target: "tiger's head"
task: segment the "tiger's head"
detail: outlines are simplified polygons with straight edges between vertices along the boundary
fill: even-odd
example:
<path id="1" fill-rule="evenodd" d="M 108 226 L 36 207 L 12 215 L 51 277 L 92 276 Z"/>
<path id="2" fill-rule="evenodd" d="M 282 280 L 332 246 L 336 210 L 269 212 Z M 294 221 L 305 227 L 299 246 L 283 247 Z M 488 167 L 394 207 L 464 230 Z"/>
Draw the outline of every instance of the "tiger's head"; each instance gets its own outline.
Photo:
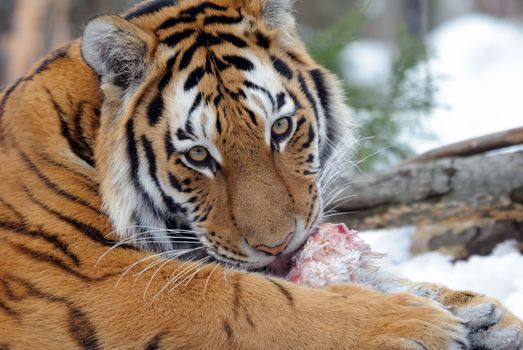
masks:
<path id="1" fill-rule="evenodd" d="M 247 268 L 262 268 L 301 246 L 321 218 L 322 200 L 321 174 L 350 118 L 339 84 L 333 76 L 310 58 L 297 34 L 290 0 L 184 0 L 177 1 L 153 1 L 140 5 L 124 16 L 101 16 L 90 21 L 85 29 L 82 41 L 82 54 L 87 64 L 99 75 L 104 96 L 101 125 L 97 138 L 95 154 L 105 208 L 121 237 L 170 256 L 187 257 L 210 257 Z"/>

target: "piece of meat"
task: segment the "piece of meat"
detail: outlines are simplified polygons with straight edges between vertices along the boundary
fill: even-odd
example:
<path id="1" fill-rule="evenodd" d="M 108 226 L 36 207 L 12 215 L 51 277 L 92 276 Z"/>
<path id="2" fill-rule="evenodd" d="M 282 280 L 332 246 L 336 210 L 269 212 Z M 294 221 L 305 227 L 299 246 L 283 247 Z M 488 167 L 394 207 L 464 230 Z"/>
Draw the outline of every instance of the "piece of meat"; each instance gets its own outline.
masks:
<path id="1" fill-rule="evenodd" d="M 360 281 L 360 277 L 379 270 L 374 261 L 384 255 L 371 251 L 370 246 L 359 237 L 357 231 L 348 229 L 344 224 L 333 224 L 327 223 L 319 226 L 305 244 L 301 251 L 297 252 L 293 259 L 291 270 L 286 278 L 293 282 L 313 287 L 320 287 L 333 284 L 356 282 Z"/>

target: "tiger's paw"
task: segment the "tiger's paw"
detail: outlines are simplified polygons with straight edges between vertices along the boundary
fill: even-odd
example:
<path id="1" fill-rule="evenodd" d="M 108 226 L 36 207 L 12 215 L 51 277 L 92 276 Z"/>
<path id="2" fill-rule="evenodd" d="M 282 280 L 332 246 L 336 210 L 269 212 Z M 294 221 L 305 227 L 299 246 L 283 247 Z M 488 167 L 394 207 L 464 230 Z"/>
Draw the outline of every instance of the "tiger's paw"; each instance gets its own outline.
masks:
<path id="1" fill-rule="evenodd" d="M 466 325 L 436 302 L 407 294 L 390 295 L 387 301 L 382 304 L 384 308 L 390 310 L 379 316 L 374 320 L 372 330 L 367 339 L 372 339 L 366 345 L 365 349 L 384 349 L 441 350 L 466 350 L 471 349 L 468 338 L 469 330 Z"/>
<path id="2" fill-rule="evenodd" d="M 440 298 L 442 303 L 450 308 L 451 312 L 463 321 L 469 332 L 468 338 L 472 348 L 495 350 L 523 350 L 523 322 L 503 306 L 496 300 L 483 295 L 469 292 L 463 292 L 448 290 L 443 290 Z"/>

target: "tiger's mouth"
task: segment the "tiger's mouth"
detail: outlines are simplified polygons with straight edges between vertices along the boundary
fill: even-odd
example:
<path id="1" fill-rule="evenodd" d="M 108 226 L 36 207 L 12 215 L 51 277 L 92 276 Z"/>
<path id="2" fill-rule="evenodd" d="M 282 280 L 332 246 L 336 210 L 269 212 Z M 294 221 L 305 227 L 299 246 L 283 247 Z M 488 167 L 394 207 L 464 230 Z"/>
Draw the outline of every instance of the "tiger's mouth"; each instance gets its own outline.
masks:
<path id="1" fill-rule="evenodd" d="M 274 257 L 276 258 L 270 263 L 257 271 L 271 276 L 283 278 L 287 277 L 293 265 L 293 261 L 295 256 L 301 251 L 308 240 L 304 240 L 296 249 L 291 252 Z"/>
<path id="2" fill-rule="evenodd" d="M 303 248 L 307 242 L 308 238 L 318 229 L 318 220 L 314 220 L 314 224 L 306 232 L 297 243 L 297 245 L 292 247 L 292 250 L 282 253 L 284 254 L 277 255 L 268 263 L 241 261 L 230 257 L 226 257 L 212 249 L 208 249 L 207 253 L 213 257 L 215 262 L 227 266 L 233 266 L 245 271 L 256 272 L 275 277 L 284 278 L 288 276 L 293 265 L 294 258 Z"/>
<path id="3" fill-rule="evenodd" d="M 272 262 L 263 269 L 263 273 L 271 275 L 278 277 L 283 277 L 287 276 L 290 271 L 292 266 L 293 258 L 297 251 L 299 251 L 301 248 L 289 254 L 285 255 L 281 255 L 276 257 L 273 262 Z"/>

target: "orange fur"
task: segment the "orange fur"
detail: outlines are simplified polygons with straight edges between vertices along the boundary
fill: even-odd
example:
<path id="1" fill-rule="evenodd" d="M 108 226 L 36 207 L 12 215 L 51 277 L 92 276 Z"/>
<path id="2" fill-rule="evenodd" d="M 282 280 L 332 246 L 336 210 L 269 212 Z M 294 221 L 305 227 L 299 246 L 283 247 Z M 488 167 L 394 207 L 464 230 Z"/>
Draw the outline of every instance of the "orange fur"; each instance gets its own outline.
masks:
<path id="1" fill-rule="evenodd" d="M 445 349 L 462 340 L 462 327 L 457 319 L 428 299 L 405 294 L 388 296 L 357 286 L 341 286 L 324 289 L 306 288 L 260 274 L 224 269 L 223 265 L 207 264 L 193 275 L 188 262 L 161 258 L 130 245 L 122 245 L 107 252 L 121 237 L 106 214 L 107 204 L 115 189 L 110 180 L 113 165 L 121 160 L 127 122 L 135 112 L 144 116 L 147 112 L 142 104 L 153 99 L 166 68 L 167 49 L 158 42 L 172 33 L 168 29 L 154 34 L 155 28 L 184 9 L 202 3 L 196 0 L 187 0 L 178 5 L 126 21 L 112 17 L 112 21 L 144 42 L 148 50 L 146 60 L 151 66 L 142 85 L 132 97 L 124 102 L 121 91 L 116 85 L 101 83 L 81 55 L 81 42 L 77 40 L 46 57 L 16 83 L 2 91 L 0 98 L 0 262 L 0 349 L 128 349 L 211 349 L 398 349 L 417 348 L 421 344 L 430 349 Z M 315 198 L 318 194 L 315 175 L 292 174 L 291 155 L 273 155 L 240 127 L 243 119 L 237 118 L 234 123 L 224 124 L 224 134 L 218 137 L 224 157 L 223 176 L 212 181 L 164 158 L 165 119 L 152 129 L 143 118 L 134 124 L 136 135 L 147 135 L 158 158 L 158 173 L 165 179 L 171 171 L 181 178 L 189 177 L 210 204 L 227 197 L 233 202 L 214 207 L 202 228 L 220 253 L 238 259 L 246 258 L 240 244 L 247 230 L 249 244 L 277 245 L 294 227 L 289 213 L 309 216 L 307 227 L 314 226 Z M 296 58 L 292 65 L 297 72 L 321 69 L 329 83 L 335 85 L 334 78 L 313 62 L 290 29 L 286 33 L 265 23 L 262 13 L 269 0 L 214 0 L 217 5 L 229 7 L 232 15 L 240 5 L 251 20 L 245 25 L 265 33 L 274 43 L 269 50 L 279 57 L 290 49 Z M 198 89 L 210 95 L 220 87 L 220 82 L 212 75 L 199 82 Z M 252 32 L 235 33 L 248 43 L 253 55 L 263 55 Z M 243 83 L 235 70 L 222 75 L 229 89 L 240 89 Z M 232 99 L 227 99 L 222 110 L 230 115 L 237 113 L 238 104 Z M 313 112 L 309 106 L 301 111 L 308 125 L 313 123 Z M 179 274 L 188 277 L 175 289 L 169 281 Z M 202 53 L 197 53 L 189 65 L 194 67 L 206 60 Z M 294 82 L 288 86 L 303 100 L 303 90 Z M 219 56 L 232 49 L 225 45 L 214 48 Z M 307 133 L 298 134 L 294 147 L 306 141 Z M 264 218 L 270 218 L 269 229 L 264 228 Z"/>

